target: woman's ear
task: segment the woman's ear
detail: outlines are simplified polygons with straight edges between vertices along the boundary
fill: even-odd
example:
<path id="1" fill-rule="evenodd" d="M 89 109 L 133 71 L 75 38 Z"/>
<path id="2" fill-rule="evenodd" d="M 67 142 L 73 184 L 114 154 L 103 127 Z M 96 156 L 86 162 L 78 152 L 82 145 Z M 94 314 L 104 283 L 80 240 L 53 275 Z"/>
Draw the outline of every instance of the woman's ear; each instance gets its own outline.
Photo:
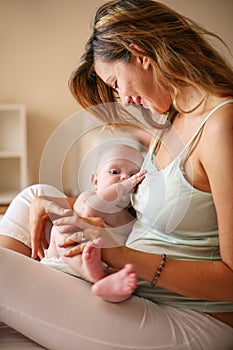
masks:
<path id="1" fill-rule="evenodd" d="M 97 185 L 98 181 L 98 174 L 96 173 L 94 174 L 92 174 L 91 179 L 91 181 L 94 187 L 94 190 L 97 191 L 98 187 Z"/>
<path id="2" fill-rule="evenodd" d="M 148 57 L 143 49 L 139 46 L 136 44 L 132 43 L 128 46 L 134 51 L 131 54 L 135 57 L 138 63 L 146 70 L 150 69 L 151 63 L 150 57 Z"/>

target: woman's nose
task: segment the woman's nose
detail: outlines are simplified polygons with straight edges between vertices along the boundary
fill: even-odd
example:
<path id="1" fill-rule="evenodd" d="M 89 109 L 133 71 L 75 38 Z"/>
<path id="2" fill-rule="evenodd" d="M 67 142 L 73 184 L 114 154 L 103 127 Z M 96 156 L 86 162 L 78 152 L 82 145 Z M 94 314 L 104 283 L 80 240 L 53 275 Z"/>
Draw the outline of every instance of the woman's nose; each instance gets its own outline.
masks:
<path id="1" fill-rule="evenodd" d="M 121 101 L 124 106 L 127 106 L 133 103 L 133 100 L 131 96 L 120 96 Z"/>

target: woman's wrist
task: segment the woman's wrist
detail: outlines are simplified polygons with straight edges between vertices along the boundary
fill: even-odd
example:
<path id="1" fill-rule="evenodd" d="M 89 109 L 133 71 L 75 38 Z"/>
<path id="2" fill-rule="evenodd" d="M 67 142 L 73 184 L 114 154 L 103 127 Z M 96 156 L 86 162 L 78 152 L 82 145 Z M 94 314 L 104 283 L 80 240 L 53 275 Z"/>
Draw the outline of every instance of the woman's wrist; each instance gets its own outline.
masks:
<path id="1" fill-rule="evenodd" d="M 33 216 L 36 217 L 42 218 L 46 216 L 47 215 L 43 204 L 43 198 L 38 196 L 39 197 L 35 197 L 31 204 L 30 209 L 30 216 L 33 217 Z"/>
<path id="2" fill-rule="evenodd" d="M 119 269 L 124 268 L 125 264 L 129 263 L 133 264 L 138 278 L 140 278 L 152 284 L 153 279 L 161 263 L 161 256 L 153 254 L 132 249 L 128 247 L 124 246 L 118 246 L 111 248 L 102 248 L 102 260 L 108 265 L 114 268 Z"/>
<path id="3" fill-rule="evenodd" d="M 117 246 L 115 247 L 105 248 L 107 247 L 102 248 L 101 253 L 101 257 L 102 259 L 105 263 L 113 268 L 120 269 L 128 262 L 125 259 L 126 254 L 125 250 L 128 248 L 124 246 Z M 125 260 L 125 264 L 124 262 Z"/>

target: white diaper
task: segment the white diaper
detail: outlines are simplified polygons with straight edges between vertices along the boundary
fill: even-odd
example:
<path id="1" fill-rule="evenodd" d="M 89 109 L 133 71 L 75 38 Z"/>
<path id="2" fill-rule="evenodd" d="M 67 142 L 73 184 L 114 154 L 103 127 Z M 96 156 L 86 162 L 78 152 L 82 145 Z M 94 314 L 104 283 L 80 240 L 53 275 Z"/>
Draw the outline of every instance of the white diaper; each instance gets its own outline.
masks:
<path id="1" fill-rule="evenodd" d="M 53 268 L 57 270 L 73 276 L 80 277 L 82 276 L 78 273 L 78 272 L 74 270 L 68 265 L 63 261 L 61 257 L 55 257 L 57 256 L 49 257 L 47 255 L 47 250 L 45 250 L 45 256 L 40 262 Z"/>

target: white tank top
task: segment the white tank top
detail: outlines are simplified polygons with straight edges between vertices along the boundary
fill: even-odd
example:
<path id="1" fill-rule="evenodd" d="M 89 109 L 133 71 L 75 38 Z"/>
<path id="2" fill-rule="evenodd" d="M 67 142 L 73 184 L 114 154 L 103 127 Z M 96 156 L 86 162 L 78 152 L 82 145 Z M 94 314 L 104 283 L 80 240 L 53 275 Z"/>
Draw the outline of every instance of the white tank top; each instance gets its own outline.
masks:
<path id="1" fill-rule="evenodd" d="M 139 187 L 137 193 L 133 196 L 132 201 L 134 207 L 137 213 L 137 219 L 134 225 L 132 232 L 128 238 L 126 245 L 131 248 L 152 253 L 159 254 L 165 253 L 170 257 L 177 259 L 192 260 L 221 260 L 219 248 L 218 232 L 216 212 L 211 193 L 201 191 L 193 187 L 184 175 L 183 164 L 192 146 L 201 132 L 208 119 L 218 110 L 223 106 L 233 102 L 233 100 L 229 100 L 220 104 L 209 113 L 200 126 L 192 138 L 176 158 L 164 169 L 158 170 L 153 161 L 154 150 L 158 141 L 158 137 L 155 141 L 154 144 L 148 153 L 142 166 L 142 168 L 147 170 L 147 176 Z M 168 304 L 170 304 L 169 299 L 172 300 L 175 294 L 163 290 L 162 296 L 168 295 Z M 190 299 L 180 296 L 179 299 L 182 303 Z M 161 288 L 157 288 L 152 292 L 154 298 L 156 290 L 161 292 Z M 233 304 L 224 303 L 228 305 L 233 312 Z M 214 312 L 215 308 L 210 309 Z"/>

